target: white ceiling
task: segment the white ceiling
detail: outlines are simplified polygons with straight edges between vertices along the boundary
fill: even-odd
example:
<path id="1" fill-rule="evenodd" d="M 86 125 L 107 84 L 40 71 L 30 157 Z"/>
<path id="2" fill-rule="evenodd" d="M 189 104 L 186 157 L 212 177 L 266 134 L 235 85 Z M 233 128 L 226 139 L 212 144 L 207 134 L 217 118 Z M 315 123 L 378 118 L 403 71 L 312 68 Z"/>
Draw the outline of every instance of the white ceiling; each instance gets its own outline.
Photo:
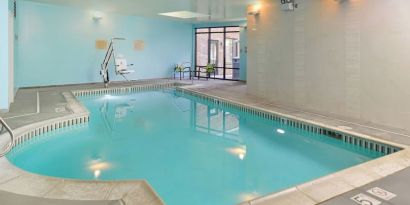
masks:
<path id="1" fill-rule="evenodd" d="M 212 22 L 225 21 L 242 20 L 246 19 L 246 11 L 247 5 L 257 2 L 259 0 L 25 0 L 36 2 L 59 5 L 78 7 L 83 9 L 107 12 L 111 12 L 129 15 L 160 18 L 175 19 L 173 20 L 196 22 Z M 189 11 L 209 15 L 209 17 L 185 20 L 177 19 L 170 17 L 159 16 L 158 13 L 171 12 L 175 11 Z"/>

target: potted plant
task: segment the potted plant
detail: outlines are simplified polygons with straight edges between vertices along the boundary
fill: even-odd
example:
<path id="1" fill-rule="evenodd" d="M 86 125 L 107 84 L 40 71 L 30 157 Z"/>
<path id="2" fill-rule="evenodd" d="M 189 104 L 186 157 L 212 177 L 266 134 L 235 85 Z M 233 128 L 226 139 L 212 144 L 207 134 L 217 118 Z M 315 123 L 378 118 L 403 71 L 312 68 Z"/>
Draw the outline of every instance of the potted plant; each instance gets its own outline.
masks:
<path id="1" fill-rule="evenodd" d="M 177 64 L 175 64 L 175 69 L 174 67 L 175 72 L 182 72 L 184 69 L 185 68 L 181 65 Z"/>
<path id="2" fill-rule="evenodd" d="M 180 81 L 182 79 L 182 75 L 184 72 L 185 67 L 181 64 L 175 64 L 174 71 L 174 80 L 176 77 L 176 73 L 180 73 L 179 74 Z"/>
<path id="3" fill-rule="evenodd" d="M 208 78 L 210 78 L 210 74 L 214 72 L 215 72 L 215 65 L 213 64 L 207 64 L 207 66 L 205 68 L 207 75 Z"/>

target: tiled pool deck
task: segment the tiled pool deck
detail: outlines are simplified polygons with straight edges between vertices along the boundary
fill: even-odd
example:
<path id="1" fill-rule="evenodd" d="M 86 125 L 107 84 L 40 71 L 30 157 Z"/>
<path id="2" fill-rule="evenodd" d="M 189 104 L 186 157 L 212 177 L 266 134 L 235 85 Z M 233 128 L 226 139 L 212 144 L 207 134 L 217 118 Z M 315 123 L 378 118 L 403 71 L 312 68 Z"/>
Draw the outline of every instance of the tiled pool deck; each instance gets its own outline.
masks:
<path id="1" fill-rule="evenodd" d="M 278 105 L 257 97 L 247 94 L 245 84 L 240 82 L 211 81 L 198 81 L 191 85 L 184 86 L 183 89 L 261 109 L 331 128 L 342 132 L 354 134 L 405 148 L 401 151 L 321 178 L 268 196 L 242 203 L 243 205 L 286 204 L 342 204 L 349 193 L 362 190 L 362 186 L 372 186 L 368 183 L 381 183 L 391 180 L 401 183 L 406 183 L 404 177 L 393 177 L 410 171 L 410 151 L 406 148 L 410 143 L 410 136 L 405 131 L 392 129 L 374 125 L 364 124 L 294 109 Z M 84 181 L 63 179 L 41 176 L 25 172 L 14 166 L 3 157 L 0 161 L 0 204 L 11 204 L 16 201 L 30 201 L 35 204 L 127 204 L 162 205 L 162 201 L 148 183 L 143 180 L 119 182 Z M 67 119 L 87 119 L 88 111 L 77 102 L 71 91 L 78 90 L 89 90 L 103 88 L 103 84 L 87 84 L 85 85 L 75 85 L 20 89 L 17 94 L 9 113 L 0 114 L 18 135 L 46 124 L 54 125 L 50 127 L 46 126 L 41 131 L 46 131 L 62 126 Z M 135 86 L 144 86 L 148 84 L 157 84 L 172 83 L 167 80 L 136 81 L 129 83 L 114 83 L 109 86 L 115 88 Z M 3 137 L 0 141 L 2 146 L 8 140 Z M 394 200 L 382 202 L 393 204 Z M 401 195 L 399 193 L 396 199 L 400 199 Z M 348 197 L 347 201 L 355 203 Z"/>

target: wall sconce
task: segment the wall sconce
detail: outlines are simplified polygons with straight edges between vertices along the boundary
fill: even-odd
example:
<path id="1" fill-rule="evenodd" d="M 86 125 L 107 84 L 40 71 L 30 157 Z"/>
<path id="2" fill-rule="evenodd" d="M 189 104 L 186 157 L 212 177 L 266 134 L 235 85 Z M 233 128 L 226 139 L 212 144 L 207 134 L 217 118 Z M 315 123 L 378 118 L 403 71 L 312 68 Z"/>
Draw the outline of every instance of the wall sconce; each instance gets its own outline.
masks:
<path id="1" fill-rule="evenodd" d="M 258 16 L 260 14 L 260 10 L 261 6 L 260 4 L 255 4 L 255 6 L 254 4 L 250 10 L 249 9 L 248 15 L 253 16 Z"/>
<path id="2" fill-rule="evenodd" d="M 94 12 L 93 15 L 93 20 L 96 21 L 100 21 L 103 17 L 103 16 L 102 12 Z"/>
<path id="3" fill-rule="evenodd" d="M 256 31 L 257 29 L 260 16 L 260 13 L 262 5 L 259 3 L 252 5 L 249 7 L 248 8 L 248 16 L 252 16 L 249 19 L 251 23 L 251 29 L 252 31 Z"/>
<path id="4" fill-rule="evenodd" d="M 251 11 L 247 13 L 249 14 L 247 15 L 254 16 L 258 16 L 260 13 L 260 11 Z"/>

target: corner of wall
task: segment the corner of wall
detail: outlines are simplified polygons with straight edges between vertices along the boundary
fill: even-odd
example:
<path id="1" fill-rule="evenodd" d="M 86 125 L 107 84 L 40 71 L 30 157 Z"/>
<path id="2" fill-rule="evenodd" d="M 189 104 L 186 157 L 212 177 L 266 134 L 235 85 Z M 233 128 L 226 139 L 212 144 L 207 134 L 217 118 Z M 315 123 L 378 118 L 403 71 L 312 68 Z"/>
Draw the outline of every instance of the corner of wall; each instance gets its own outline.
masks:
<path id="1" fill-rule="evenodd" d="M 9 63 L 9 52 L 10 46 L 2 46 L 0 49 L 0 110 L 7 110 L 9 107 L 9 79 L 9 68 L 10 70 Z M 0 1 L 0 30 L 3 32 L 0 32 L 0 44 L 9 45 L 10 41 L 9 36 L 9 14 L 11 9 L 10 4 L 11 0 L 5 1 Z"/>

